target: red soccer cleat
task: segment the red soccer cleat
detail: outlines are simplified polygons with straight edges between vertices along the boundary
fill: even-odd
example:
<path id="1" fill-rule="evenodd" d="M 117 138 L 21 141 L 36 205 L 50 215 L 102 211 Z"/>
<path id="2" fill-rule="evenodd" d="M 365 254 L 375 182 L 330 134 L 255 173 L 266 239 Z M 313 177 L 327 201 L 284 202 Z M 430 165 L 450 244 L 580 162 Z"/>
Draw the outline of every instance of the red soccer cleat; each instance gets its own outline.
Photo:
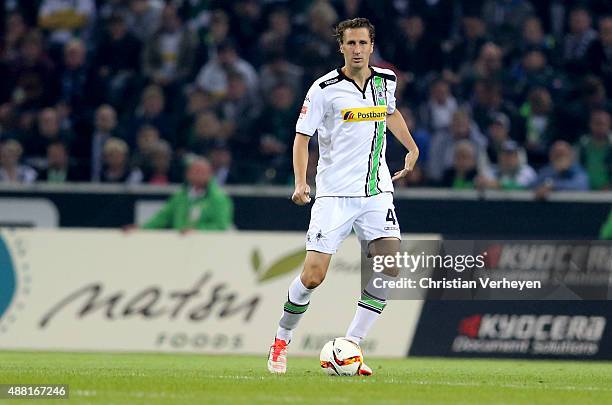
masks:
<path id="1" fill-rule="evenodd" d="M 372 369 L 364 363 L 362 363 L 360 368 L 358 372 L 358 375 L 365 376 L 371 376 L 373 373 Z"/>
<path id="2" fill-rule="evenodd" d="M 287 365 L 287 350 L 288 342 L 281 339 L 275 338 L 274 342 L 270 349 L 267 366 L 270 372 L 276 374 L 282 374 L 286 373 Z"/>

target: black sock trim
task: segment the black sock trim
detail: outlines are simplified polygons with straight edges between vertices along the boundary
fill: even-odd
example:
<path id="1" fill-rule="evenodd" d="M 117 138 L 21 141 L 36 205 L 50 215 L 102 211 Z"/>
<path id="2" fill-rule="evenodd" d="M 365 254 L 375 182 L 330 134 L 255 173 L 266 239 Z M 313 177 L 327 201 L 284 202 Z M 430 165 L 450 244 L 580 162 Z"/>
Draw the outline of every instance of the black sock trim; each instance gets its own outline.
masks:
<path id="1" fill-rule="evenodd" d="M 383 312 L 373 307 L 368 305 L 361 302 L 358 302 L 358 306 L 359 306 L 363 308 L 367 309 L 373 312 L 380 314 Z"/>
<path id="2" fill-rule="evenodd" d="M 305 304 L 297 304 L 291 301 L 289 297 L 289 292 L 287 296 L 287 301 L 291 304 L 298 307 L 303 307 L 308 306 L 310 302 L 309 301 Z"/>

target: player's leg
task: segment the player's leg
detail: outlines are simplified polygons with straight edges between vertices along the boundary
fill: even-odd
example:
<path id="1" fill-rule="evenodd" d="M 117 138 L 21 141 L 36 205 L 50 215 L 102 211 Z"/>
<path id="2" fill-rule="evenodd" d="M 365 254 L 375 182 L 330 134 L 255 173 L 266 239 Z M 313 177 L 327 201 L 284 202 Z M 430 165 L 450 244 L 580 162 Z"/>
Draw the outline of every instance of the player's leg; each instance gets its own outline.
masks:
<path id="1" fill-rule="evenodd" d="M 280 320 L 274 342 L 270 350 L 268 361 L 268 368 L 271 373 L 286 373 L 287 358 L 286 360 L 287 346 L 291 340 L 293 332 L 304 315 L 308 307 L 313 290 L 323 282 L 332 256 L 340 244 L 349 235 L 352 225 L 355 211 L 358 207 L 353 199 L 336 197 L 317 199 L 312 209 L 306 245 L 307 252 L 303 272 L 291 282 L 288 292 L 287 299 L 283 307 L 283 314 Z"/>
<path id="2" fill-rule="evenodd" d="M 315 288 L 320 285 L 323 281 L 327 272 L 332 255 L 325 253 L 313 251 L 308 251 L 306 255 L 303 271 L 291 283 L 288 290 L 287 299 L 283 307 L 283 314 L 281 317 L 274 341 L 270 349 L 268 360 L 268 370 L 273 373 L 282 374 L 286 372 L 287 366 L 287 347 L 292 338 L 293 331 L 297 326 L 299 322 L 304 315 L 310 303 L 310 297 Z"/>
<path id="3" fill-rule="evenodd" d="M 306 255 L 304 266 L 302 273 L 293 280 L 289 287 L 287 300 L 284 305 L 283 315 L 280 319 L 276 337 L 287 342 L 291 341 L 293 331 L 306 311 L 310 301 L 310 297 L 315 288 L 319 286 L 323 281 L 326 275 L 332 255 L 315 251 L 308 251 Z"/>
<path id="4" fill-rule="evenodd" d="M 365 287 L 361 292 L 361 296 L 358 302 L 355 315 L 347 331 L 346 337 L 350 340 L 358 344 L 364 339 L 378 318 L 379 318 L 387 304 L 387 299 L 390 291 L 384 282 L 394 280 L 397 276 L 397 270 L 395 267 L 385 268 L 382 273 L 373 273 Z M 400 245 L 400 240 L 396 238 L 385 237 L 372 241 L 369 245 L 369 255 L 372 257 L 383 255 L 389 255 L 394 256 L 399 249 Z"/>
<path id="5" fill-rule="evenodd" d="M 393 255 L 399 250 L 401 237 L 393 203 L 392 193 L 386 193 L 367 198 L 362 210 L 355 220 L 354 227 L 359 239 L 363 243 L 368 242 L 367 250 L 368 256 Z M 373 274 L 362 291 L 353 319 L 348 328 L 346 338 L 359 345 L 361 340 L 365 338 L 376 321 L 380 316 L 386 305 L 389 291 L 384 284 L 374 283 L 375 278 L 385 281 L 394 280 L 397 275 L 397 268 L 387 268 L 381 273 Z M 372 370 L 364 364 L 359 374 L 368 375 L 372 374 Z"/>

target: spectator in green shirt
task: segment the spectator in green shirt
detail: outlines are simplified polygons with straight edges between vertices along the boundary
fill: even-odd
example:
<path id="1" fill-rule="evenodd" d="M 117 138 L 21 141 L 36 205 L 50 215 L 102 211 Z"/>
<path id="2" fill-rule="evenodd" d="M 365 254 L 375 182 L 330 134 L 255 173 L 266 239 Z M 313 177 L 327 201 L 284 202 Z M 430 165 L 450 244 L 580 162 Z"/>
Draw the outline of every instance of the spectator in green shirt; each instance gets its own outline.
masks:
<path id="1" fill-rule="evenodd" d="M 590 133 L 581 137 L 578 147 L 580 162 L 587 172 L 589 179 L 591 190 L 609 190 L 612 182 L 612 140 L 611 119 L 610 115 L 607 111 L 599 109 L 591 112 L 589 124 L 590 129 Z"/>
<path id="2" fill-rule="evenodd" d="M 475 180 L 477 173 L 476 151 L 474 146 L 469 140 L 461 140 L 455 144 L 453 166 L 444 172 L 442 182 L 442 186 L 454 189 L 459 189 L 463 190 L 475 188 Z"/>
<path id="3" fill-rule="evenodd" d="M 182 231 L 195 230 L 226 230 L 232 226 L 233 220 L 233 205 L 231 200 L 219 187 L 214 180 L 211 165 L 206 159 L 198 158 L 191 162 L 187 169 L 186 176 L 187 184 L 183 187 L 168 200 L 161 210 L 142 226 L 143 229 L 173 229 Z"/>
<path id="4" fill-rule="evenodd" d="M 500 147 L 498 164 L 494 166 L 491 172 L 477 177 L 476 181 L 478 188 L 486 188 L 506 190 L 521 190 L 529 188 L 536 179 L 538 174 L 525 162 L 523 157 L 524 153 L 522 149 L 514 140 L 506 140 Z"/>

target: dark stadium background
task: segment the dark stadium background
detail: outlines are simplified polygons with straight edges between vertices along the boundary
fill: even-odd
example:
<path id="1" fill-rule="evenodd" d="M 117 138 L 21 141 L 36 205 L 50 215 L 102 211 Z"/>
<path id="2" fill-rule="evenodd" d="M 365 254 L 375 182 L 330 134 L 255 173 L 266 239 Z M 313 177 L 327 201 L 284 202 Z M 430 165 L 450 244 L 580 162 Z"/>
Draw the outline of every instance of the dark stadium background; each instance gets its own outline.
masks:
<path id="1" fill-rule="evenodd" d="M 404 230 L 479 237 L 598 237 L 611 200 L 606 192 L 612 181 L 612 136 L 610 120 L 612 77 L 612 8 L 607 1 L 507 1 L 501 0 L 449 1 L 242 1 L 78 0 L 73 9 L 53 0 L 3 1 L 0 5 L 0 142 L 5 152 L 0 166 L 17 167 L 18 179 L 10 179 L 5 168 L 0 168 L 0 193 L 6 197 L 44 197 L 58 207 L 60 226 L 117 227 L 134 222 L 133 200 L 167 197 L 182 180 L 185 163 L 193 154 L 210 158 L 217 182 L 226 188 L 236 203 L 235 225 L 239 229 L 301 230 L 306 224 L 308 211 L 289 205 L 292 180 L 291 150 L 295 121 L 306 90 L 313 80 L 342 63 L 333 34 L 333 25 L 344 18 L 367 16 L 377 28 L 372 64 L 393 69 L 399 77 L 398 106 L 407 119 L 422 153 L 414 174 L 396 184 L 398 212 Z M 522 164 L 534 170 L 521 184 L 499 182 L 498 160 L 507 148 L 516 149 Z M 386 155 L 391 171 L 402 167 L 404 150 L 390 135 Z M 49 165 L 66 151 L 69 173 L 64 180 L 48 177 Z M 558 173 L 551 169 L 551 146 L 557 145 L 556 159 L 570 159 L 569 168 Z M 466 163 L 455 163 L 454 148 L 459 143 L 472 145 Z M 312 142 L 309 181 L 313 184 L 317 142 Z M 70 182 L 90 183 L 77 189 Z M 112 152 L 103 151 L 109 138 Z M 99 196 L 92 205 L 87 199 Z"/>

